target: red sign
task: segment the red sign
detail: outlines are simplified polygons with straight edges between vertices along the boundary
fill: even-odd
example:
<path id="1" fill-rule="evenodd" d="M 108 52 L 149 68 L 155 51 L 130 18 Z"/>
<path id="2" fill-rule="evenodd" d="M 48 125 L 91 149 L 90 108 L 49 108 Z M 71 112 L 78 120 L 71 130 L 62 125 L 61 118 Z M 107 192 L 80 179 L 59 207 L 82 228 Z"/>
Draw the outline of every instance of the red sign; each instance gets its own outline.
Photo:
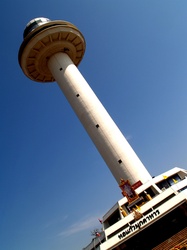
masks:
<path id="1" fill-rule="evenodd" d="M 142 183 L 143 182 L 139 181 L 135 183 L 131 186 L 134 190 L 136 189 L 142 185 Z"/>

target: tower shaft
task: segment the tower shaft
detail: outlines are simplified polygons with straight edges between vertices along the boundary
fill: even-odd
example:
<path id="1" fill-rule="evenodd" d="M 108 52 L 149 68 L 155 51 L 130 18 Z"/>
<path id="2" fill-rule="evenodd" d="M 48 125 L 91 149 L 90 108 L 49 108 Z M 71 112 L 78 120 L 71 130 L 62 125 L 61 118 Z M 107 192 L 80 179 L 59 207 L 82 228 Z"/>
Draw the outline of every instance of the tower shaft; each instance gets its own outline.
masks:
<path id="1" fill-rule="evenodd" d="M 120 183 L 121 178 L 129 180 L 132 184 L 140 180 L 143 184 L 152 178 L 127 141 L 105 109 L 84 78 L 79 71 L 70 58 L 66 53 L 56 53 L 49 58 L 48 67 L 53 76 L 56 81 L 81 122 L 101 155 L 118 183 Z"/>

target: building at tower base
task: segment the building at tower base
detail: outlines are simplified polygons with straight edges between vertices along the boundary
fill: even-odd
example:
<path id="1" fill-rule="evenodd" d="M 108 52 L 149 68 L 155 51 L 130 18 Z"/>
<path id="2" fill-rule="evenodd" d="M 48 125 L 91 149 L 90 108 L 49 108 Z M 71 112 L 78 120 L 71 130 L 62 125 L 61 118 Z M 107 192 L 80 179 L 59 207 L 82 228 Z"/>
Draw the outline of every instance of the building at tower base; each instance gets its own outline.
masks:
<path id="1" fill-rule="evenodd" d="M 187 249 L 187 171 L 179 168 L 174 168 L 154 178 L 149 182 L 140 186 L 135 189 L 137 197 L 133 202 L 129 202 L 127 198 L 125 197 L 118 201 L 103 217 L 102 223 L 103 227 L 102 232 L 100 232 L 100 236 L 93 238 L 91 243 L 83 249 L 86 250 L 140 250 L 144 249 L 149 250 L 168 250 Z"/>

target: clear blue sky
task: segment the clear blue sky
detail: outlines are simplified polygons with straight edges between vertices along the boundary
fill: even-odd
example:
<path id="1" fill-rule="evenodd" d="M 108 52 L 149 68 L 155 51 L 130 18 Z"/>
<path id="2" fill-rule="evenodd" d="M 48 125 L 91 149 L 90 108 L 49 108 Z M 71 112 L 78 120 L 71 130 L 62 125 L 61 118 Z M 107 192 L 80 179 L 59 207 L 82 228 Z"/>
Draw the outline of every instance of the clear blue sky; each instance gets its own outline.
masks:
<path id="1" fill-rule="evenodd" d="M 66 1 L 52 0 L 27 1 L 23 0 L 12 1 L 2 0 L 0 4 L 1 14 L 1 37 L 0 42 L 1 52 L 0 115 L 0 250 L 80 250 L 91 241 L 90 231 L 100 226 L 98 219 L 120 198 L 121 194 L 116 182 L 64 97 L 56 83 L 42 85 L 31 81 L 23 74 L 18 64 L 17 55 L 25 26 L 33 18 L 43 16 L 53 20 L 60 19 L 70 21 L 78 27 L 84 35 L 87 43 L 86 54 L 79 67 L 80 70 L 126 137 L 146 167 L 152 175 L 156 175 L 176 166 L 186 168 L 187 162 L 187 9 L 187 0 L 102 0 L 70 0 Z"/>

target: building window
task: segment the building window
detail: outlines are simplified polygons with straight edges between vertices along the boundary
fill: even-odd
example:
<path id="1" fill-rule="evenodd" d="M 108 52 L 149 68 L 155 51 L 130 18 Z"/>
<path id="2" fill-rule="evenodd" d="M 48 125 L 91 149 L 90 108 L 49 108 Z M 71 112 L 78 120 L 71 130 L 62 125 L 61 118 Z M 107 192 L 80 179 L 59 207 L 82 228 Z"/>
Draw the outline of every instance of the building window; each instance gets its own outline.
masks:
<path id="1" fill-rule="evenodd" d="M 176 174 L 174 175 L 169 177 L 164 180 L 160 181 L 162 182 L 157 183 L 157 186 L 162 190 L 166 189 L 175 184 L 179 182 L 180 180 L 181 182 L 181 180 L 178 174 Z"/>

